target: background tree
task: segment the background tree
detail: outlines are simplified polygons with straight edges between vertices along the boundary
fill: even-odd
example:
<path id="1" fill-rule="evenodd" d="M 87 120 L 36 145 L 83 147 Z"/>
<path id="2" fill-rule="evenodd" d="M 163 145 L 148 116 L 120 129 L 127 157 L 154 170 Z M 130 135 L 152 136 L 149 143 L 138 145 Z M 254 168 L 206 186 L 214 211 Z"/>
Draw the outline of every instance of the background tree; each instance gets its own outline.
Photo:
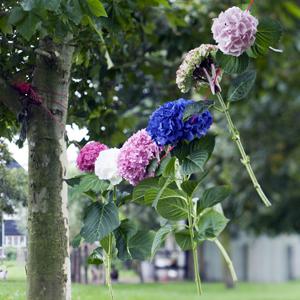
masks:
<path id="1" fill-rule="evenodd" d="M 27 184 L 28 184 L 26 171 L 19 166 L 12 158 L 10 154 L 4 141 L 0 139 L 0 211 L 7 213 L 14 213 L 16 208 L 21 205 L 24 206 L 27 204 Z"/>

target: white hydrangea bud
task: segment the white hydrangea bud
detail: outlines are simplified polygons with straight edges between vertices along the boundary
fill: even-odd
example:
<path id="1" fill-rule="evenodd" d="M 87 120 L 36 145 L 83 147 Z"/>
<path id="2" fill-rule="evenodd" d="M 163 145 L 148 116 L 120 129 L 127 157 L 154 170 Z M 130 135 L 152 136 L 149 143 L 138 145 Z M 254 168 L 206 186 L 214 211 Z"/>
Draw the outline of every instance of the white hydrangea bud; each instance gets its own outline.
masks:
<path id="1" fill-rule="evenodd" d="M 193 85 L 195 80 L 194 75 L 195 70 L 200 67 L 201 63 L 206 63 L 207 58 L 213 58 L 218 50 L 217 45 L 206 44 L 202 44 L 200 47 L 190 50 L 185 56 L 182 63 L 179 67 L 176 73 L 176 83 L 179 89 L 184 93 L 188 92 Z M 208 83 L 204 77 L 202 82 L 201 78 L 197 78 L 196 81 L 197 85 L 208 84 Z M 208 60 L 208 64 L 207 68 L 210 69 L 210 63 Z"/>

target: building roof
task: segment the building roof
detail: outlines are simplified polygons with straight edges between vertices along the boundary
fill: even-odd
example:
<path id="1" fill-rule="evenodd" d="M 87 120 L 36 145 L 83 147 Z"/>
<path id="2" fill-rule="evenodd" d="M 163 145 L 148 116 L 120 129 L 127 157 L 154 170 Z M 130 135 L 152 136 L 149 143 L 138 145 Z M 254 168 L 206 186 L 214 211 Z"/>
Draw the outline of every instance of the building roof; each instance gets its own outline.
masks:
<path id="1" fill-rule="evenodd" d="M 13 159 L 5 166 L 10 169 L 13 169 L 18 168 L 16 169 L 22 168 L 20 164 L 16 161 Z"/>
<path id="2" fill-rule="evenodd" d="M 4 220 L 4 235 L 7 236 L 19 236 L 23 235 L 19 230 L 17 227 L 17 224 L 15 220 Z"/>

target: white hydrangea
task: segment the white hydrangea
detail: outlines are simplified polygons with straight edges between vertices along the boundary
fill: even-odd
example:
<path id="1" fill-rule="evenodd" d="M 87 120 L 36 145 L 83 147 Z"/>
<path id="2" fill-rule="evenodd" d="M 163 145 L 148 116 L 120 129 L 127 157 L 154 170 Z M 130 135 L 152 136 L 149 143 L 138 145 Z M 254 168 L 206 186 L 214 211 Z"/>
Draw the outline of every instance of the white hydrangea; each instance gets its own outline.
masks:
<path id="1" fill-rule="evenodd" d="M 201 46 L 191 50 L 186 54 L 181 65 L 179 67 L 176 73 L 176 83 L 181 92 L 185 93 L 189 91 L 193 84 L 193 73 L 198 66 L 210 55 L 214 56 L 218 49 L 216 45 L 206 44 L 202 44 Z M 197 83 L 201 85 L 200 81 Z"/>
<path id="2" fill-rule="evenodd" d="M 120 151 L 120 149 L 116 148 L 112 148 L 110 149 L 104 150 L 100 152 L 98 158 L 96 159 L 95 166 L 95 173 L 97 177 L 101 180 L 109 180 L 112 185 L 115 185 L 119 184 L 122 180 L 122 178 L 119 173 L 117 164 L 118 158 Z"/>

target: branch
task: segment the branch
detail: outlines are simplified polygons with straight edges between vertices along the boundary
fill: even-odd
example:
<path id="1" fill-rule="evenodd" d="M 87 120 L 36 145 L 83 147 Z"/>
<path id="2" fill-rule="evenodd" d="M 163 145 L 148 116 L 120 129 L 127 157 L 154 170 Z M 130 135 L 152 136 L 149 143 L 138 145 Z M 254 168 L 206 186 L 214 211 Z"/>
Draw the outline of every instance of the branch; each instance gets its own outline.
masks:
<path id="1" fill-rule="evenodd" d="M 57 51 L 51 52 L 52 53 L 46 51 L 39 48 L 37 48 L 36 50 L 35 48 L 35 53 L 39 55 L 47 58 L 53 60 L 51 59 L 57 58 L 59 57 L 59 53 Z"/>
<path id="2" fill-rule="evenodd" d="M 1 102 L 12 112 L 17 116 L 17 115 L 21 109 L 21 104 L 19 100 L 20 95 L 19 94 L 16 90 L 9 85 L 1 76 L 0 78 L 0 102 Z"/>

